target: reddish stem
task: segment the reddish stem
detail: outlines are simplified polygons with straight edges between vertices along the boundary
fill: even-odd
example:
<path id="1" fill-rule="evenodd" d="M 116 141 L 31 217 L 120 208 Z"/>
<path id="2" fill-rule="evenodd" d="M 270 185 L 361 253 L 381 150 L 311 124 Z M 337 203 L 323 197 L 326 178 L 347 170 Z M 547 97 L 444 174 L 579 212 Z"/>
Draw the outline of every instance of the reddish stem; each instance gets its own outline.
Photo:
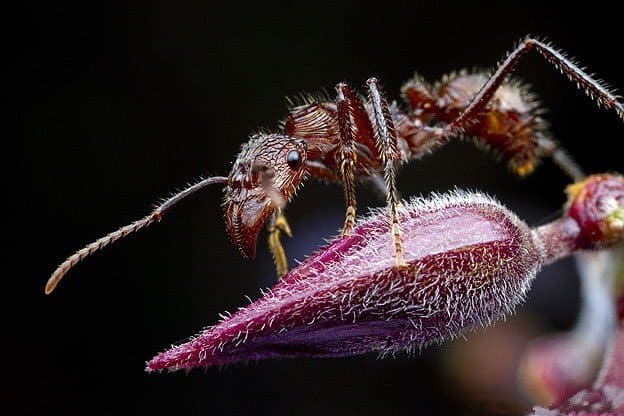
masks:
<path id="1" fill-rule="evenodd" d="M 544 265 L 548 265 L 560 259 L 568 256 L 575 252 L 578 248 L 577 240 L 581 230 L 577 222 L 569 216 L 565 216 L 555 221 L 536 228 L 532 232 L 536 240 L 542 242 L 542 260 Z"/>

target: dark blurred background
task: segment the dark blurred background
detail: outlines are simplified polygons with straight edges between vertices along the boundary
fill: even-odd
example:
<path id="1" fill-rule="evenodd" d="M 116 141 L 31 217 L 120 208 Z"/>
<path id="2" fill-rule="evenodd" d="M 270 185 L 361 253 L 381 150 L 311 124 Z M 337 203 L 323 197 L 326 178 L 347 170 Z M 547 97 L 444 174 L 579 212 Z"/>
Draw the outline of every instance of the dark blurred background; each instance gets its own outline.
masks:
<path id="1" fill-rule="evenodd" d="M 341 359 L 271 361 L 174 374 L 145 374 L 144 362 L 158 352 L 215 322 L 219 311 L 234 311 L 276 280 L 264 238 L 255 261 L 243 260 L 226 238 L 219 188 L 209 189 L 178 207 L 163 223 L 110 247 L 77 267 L 50 297 L 43 294 L 45 280 L 59 262 L 85 243 L 146 214 L 156 200 L 202 175 L 227 174 L 241 144 L 259 126 L 274 130 L 286 109 L 285 96 L 328 89 L 343 80 L 359 87 L 371 74 L 380 77 L 390 98 L 398 99 L 400 86 L 416 70 L 432 81 L 453 69 L 492 66 L 527 32 L 547 37 L 613 85 L 624 88 L 620 59 L 621 13 L 593 2 L 576 7 L 524 3 L 369 2 L 345 1 L 330 4 L 301 2 L 296 5 L 153 1 L 117 2 L 98 6 L 57 3 L 27 4 L 5 11 L 8 44 L 5 81 L 8 122 L 5 188 L 6 221 L 4 287 L 0 408 L 2 414 L 126 414 L 413 414 L 513 414 L 529 404 L 515 387 L 515 360 L 530 337 L 571 327 L 578 307 L 577 281 L 572 260 L 545 269 L 535 281 L 528 300 L 515 317 L 489 331 L 426 350 L 419 356 L 380 360 L 374 355 Z M 454 142 L 430 157 L 401 169 L 398 187 L 405 197 L 460 187 L 483 190 L 496 196 L 533 225 L 557 215 L 567 180 L 548 160 L 528 180 L 517 180 L 501 163 L 467 143 Z M 520 64 L 517 74 L 532 84 L 546 106 L 554 134 L 589 172 L 623 169 L 621 143 L 624 127 L 615 114 L 602 111 L 535 53 Z M 288 216 L 296 238 L 284 241 L 291 261 L 312 252 L 342 224 L 343 204 L 341 188 L 310 181 L 289 207 Z M 358 188 L 360 211 L 382 204 L 369 188 Z"/>

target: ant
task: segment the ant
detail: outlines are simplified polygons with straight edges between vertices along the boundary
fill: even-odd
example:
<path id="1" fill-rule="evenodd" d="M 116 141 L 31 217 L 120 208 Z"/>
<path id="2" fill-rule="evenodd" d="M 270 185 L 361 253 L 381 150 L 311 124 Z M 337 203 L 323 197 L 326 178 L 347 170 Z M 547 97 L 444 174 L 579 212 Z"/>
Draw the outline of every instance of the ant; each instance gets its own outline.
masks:
<path id="1" fill-rule="evenodd" d="M 399 203 L 395 179 L 397 165 L 419 158 L 445 144 L 453 137 L 472 136 L 478 142 L 496 151 L 508 160 L 509 169 L 523 177 L 533 171 L 542 157 L 548 156 L 569 176 L 576 181 L 584 177 L 584 173 L 548 133 L 546 123 L 540 116 L 542 110 L 532 94 L 517 81 L 505 81 L 520 59 L 533 49 L 537 51 L 601 106 L 614 110 L 624 120 L 624 105 L 618 101 L 619 97 L 551 45 L 532 37 L 526 37 L 506 57 L 490 75 L 478 72 L 461 72 L 444 77 L 440 83 L 430 85 L 417 75 L 403 86 L 402 95 L 410 108 L 403 110 L 395 103 L 388 103 L 376 78 L 370 78 L 366 83 L 368 98 L 361 97 L 345 83 L 336 84 L 336 100 L 325 98 L 308 98 L 298 105 L 293 104 L 282 126 L 282 133 L 261 133 L 253 135 L 243 146 L 228 177 L 217 176 L 204 179 L 167 199 L 149 215 L 103 237 L 79 250 L 62 263 L 51 276 L 46 286 L 46 293 L 52 292 L 62 277 L 76 264 L 94 252 L 127 235 L 161 220 L 168 210 L 186 197 L 212 184 L 225 185 L 224 211 L 227 229 L 233 243 L 245 257 L 254 258 L 260 229 L 268 222 L 269 245 L 279 277 L 287 274 L 287 260 L 281 241 L 281 234 L 293 235 L 283 212 L 286 205 L 304 180 L 310 177 L 327 181 L 342 182 L 347 209 L 341 236 L 349 236 L 354 228 L 356 214 L 355 179 L 370 179 L 385 192 L 397 268 L 405 265 L 399 217 Z"/>

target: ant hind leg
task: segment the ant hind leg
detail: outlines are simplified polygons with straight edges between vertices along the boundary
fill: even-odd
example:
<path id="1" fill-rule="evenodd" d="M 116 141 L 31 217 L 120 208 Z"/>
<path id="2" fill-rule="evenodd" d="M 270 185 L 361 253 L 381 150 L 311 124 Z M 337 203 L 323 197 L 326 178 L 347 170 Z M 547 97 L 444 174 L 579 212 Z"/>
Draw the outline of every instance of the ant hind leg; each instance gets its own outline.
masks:
<path id="1" fill-rule="evenodd" d="M 565 75 L 583 91 L 597 102 L 599 106 L 615 110 L 619 117 L 624 119 L 624 105 L 619 101 L 619 97 L 600 81 L 595 79 L 588 74 L 564 54 L 549 44 L 534 38 L 526 37 L 518 45 L 498 66 L 463 111 L 443 128 L 438 129 L 434 135 L 441 139 L 458 135 L 482 114 L 498 89 L 513 70 L 520 59 L 531 50 L 536 50 L 543 57 Z M 554 162 L 567 174 L 574 179 L 584 176 L 578 167 L 556 142 L 547 139 L 538 145 L 544 153 L 552 157 Z"/>

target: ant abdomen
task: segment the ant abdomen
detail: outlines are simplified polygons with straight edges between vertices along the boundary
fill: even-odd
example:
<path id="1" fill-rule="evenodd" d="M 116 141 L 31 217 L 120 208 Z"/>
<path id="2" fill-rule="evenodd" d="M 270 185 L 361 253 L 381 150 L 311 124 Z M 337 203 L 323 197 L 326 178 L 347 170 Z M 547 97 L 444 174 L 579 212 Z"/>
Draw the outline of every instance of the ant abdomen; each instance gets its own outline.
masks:
<path id="1" fill-rule="evenodd" d="M 547 125 L 540 116 L 544 112 L 534 95 L 529 92 L 527 87 L 516 81 L 510 81 L 502 84 L 496 91 L 483 112 L 475 117 L 463 130 L 463 136 L 474 138 L 478 144 L 482 144 L 498 153 L 507 160 L 512 171 L 522 176 L 529 174 L 535 169 L 540 155 L 540 143 L 547 135 Z M 417 118 L 422 124 L 432 126 L 438 123 L 449 123 L 456 119 L 466 108 L 488 79 L 484 73 L 463 71 L 445 76 L 440 82 L 430 86 L 417 75 L 402 87 L 402 94 L 410 107 L 410 118 Z"/>

